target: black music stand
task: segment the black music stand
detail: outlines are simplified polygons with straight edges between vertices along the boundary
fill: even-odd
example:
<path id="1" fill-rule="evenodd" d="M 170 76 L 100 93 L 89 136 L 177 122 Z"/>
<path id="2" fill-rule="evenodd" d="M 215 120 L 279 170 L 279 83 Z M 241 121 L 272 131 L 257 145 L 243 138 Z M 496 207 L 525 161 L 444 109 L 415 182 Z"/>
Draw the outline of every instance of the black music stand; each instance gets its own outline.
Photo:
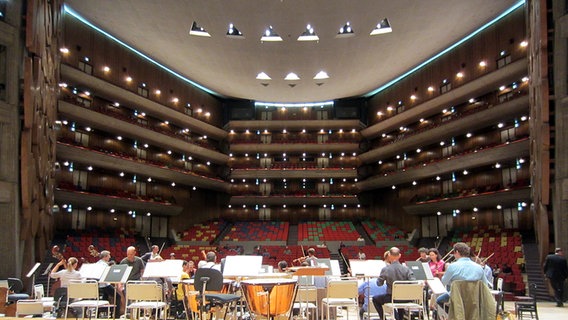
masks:
<path id="1" fill-rule="evenodd" d="M 132 267 L 125 264 L 119 264 L 117 265 L 113 265 L 105 269 L 100 279 L 101 283 L 102 282 L 118 285 L 116 284 L 122 283 L 126 283 L 130 274 L 132 270 Z M 115 286 L 114 297 L 115 305 L 116 303 L 116 293 L 118 289 Z M 127 301 L 123 301 L 124 305 L 126 306 Z M 116 314 L 116 310 L 113 314 L 113 319 L 115 319 L 114 314 Z"/>

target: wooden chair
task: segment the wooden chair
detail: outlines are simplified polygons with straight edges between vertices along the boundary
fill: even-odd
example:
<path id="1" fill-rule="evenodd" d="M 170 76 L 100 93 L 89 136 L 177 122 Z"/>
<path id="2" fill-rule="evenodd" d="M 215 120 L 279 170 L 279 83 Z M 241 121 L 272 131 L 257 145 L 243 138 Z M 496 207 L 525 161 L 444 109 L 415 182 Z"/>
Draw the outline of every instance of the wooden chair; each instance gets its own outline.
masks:
<path id="1" fill-rule="evenodd" d="M 529 285 L 529 292 L 530 298 L 526 300 L 520 301 L 515 301 L 515 312 L 517 319 L 524 319 L 528 315 L 530 319 L 534 319 L 539 320 L 538 314 L 536 297 L 536 293 L 537 285 L 533 283 Z"/>

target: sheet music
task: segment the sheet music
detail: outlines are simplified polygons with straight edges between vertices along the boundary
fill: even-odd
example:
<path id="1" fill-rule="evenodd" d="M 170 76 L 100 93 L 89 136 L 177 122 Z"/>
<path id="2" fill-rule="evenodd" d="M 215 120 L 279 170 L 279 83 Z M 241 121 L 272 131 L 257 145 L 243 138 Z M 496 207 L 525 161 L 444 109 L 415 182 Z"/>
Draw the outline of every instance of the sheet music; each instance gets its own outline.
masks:
<path id="1" fill-rule="evenodd" d="M 436 294 L 442 294 L 447 292 L 446 288 L 445 287 L 439 278 L 434 278 L 432 279 L 427 281 L 427 283 L 432 292 Z"/>
<path id="2" fill-rule="evenodd" d="M 145 267 L 144 272 L 142 276 L 144 278 L 179 278 L 183 270 L 182 263 L 183 265 L 183 260 L 172 259 L 168 259 L 168 260 L 148 262 Z"/>
<path id="3" fill-rule="evenodd" d="M 79 273 L 80 273 L 82 278 L 100 280 L 103 275 L 105 271 L 109 266 L 102 263 L 83 263 L 80 268 Z"/>
<path id="4" fill-rule="evenodd" d="M 241 256 L 227 256 L 225 262 L 223 273 L 223 276 L 257 276 L 260 272 L 261 267 L 262 263 L 262 256 L 243 255 Z"/>
<path id="5" fill-rule="evenodd" d="M 368 260 L 350 259 L 349 262 L 351 270 L 351 274 L 355 276 L 357 275 L 361 275 L 369 277 L 379 277 L 381 271 L 387 264 L 382 260 Z"/>

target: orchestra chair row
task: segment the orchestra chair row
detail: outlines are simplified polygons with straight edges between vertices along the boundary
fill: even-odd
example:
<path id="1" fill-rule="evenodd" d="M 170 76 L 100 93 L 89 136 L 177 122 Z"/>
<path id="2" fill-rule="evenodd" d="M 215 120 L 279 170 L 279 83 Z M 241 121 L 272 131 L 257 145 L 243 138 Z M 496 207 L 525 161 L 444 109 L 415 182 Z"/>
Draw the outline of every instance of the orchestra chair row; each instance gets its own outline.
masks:
<path id="1" fill-rule="evenodd" d="M 331 308 L 347 307 L 347 319 L 349 319 L 349 309 L 350 307 L 355 309 L 355 313 L 358 317 L 359 313 L 358 298 L 358 283 L 356 279 L 340 280 L 342 279 L 331 279 L 328 283 L 326 297 L 321 300 L 321 310 L 322 320 L 325 314 L 325 319 L 331 320 L 330 313 Z"/>
<path id="2" fill-rule="evenodd" d="M 156 314 L 156 319 L 160 318 L 160 316 L 165 320 L 167 319 L 168 304 L 163 299 L 163 291 L 162 286 L 155 281 L 128 281 L 126 284 L 126 310 L 130 311 L 131 319 L 140 319 L 140 313 L 143 312 L 142 316 L 149 316 L 149 311 L 155 310 Z"/>
<path id="3" fill-rule="evenodd" d="M 393 281 L 392 294 L 391 302 L 383 304 L 383 312 L 385 319 L 395 319 L 395 309 L 404 309 L 408 315 L 413 312 L 418 312 L 420 319 L 424 319 L 424 283 L 421 281 Z"/>

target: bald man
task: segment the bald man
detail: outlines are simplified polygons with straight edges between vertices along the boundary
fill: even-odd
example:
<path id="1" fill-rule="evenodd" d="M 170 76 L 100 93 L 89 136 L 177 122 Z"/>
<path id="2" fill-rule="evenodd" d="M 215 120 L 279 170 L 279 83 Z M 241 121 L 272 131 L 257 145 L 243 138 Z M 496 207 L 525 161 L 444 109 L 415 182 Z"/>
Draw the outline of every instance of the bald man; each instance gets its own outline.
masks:
<path id="1" fill-rule="evenodd" d="M 136 256 L 136 248 L 132 246 L 127 248 L 127 256 L 119 264 L 125 264 L 132 267 L 132 270 L 127 280 L 140 280 L 144 270 L 145 265 L 143 260 L 140 257 Z"/>
<path id="2" fill-rule="evenodd" d="M 384 319 L 382 305 L 385 303 L 391 302 L 393 282 L 401 280 L 415 280 L 413 273 L 409 268 L 401 264 L 399 261 L 401 257 L 400 249 L 396 247 L 392 247 L 388 252 L 387 260 L 391 263 L 382 269 L 379 277 L 377 280 L 377 285 L 382 287 L 386 282 L 386 293 L 373 296 L 372 300 L 375 307 L 380 316 L 381 319 Z M 396 319 L 403 319 L 404 315 L 402 310 L 396 315 Z"/>

